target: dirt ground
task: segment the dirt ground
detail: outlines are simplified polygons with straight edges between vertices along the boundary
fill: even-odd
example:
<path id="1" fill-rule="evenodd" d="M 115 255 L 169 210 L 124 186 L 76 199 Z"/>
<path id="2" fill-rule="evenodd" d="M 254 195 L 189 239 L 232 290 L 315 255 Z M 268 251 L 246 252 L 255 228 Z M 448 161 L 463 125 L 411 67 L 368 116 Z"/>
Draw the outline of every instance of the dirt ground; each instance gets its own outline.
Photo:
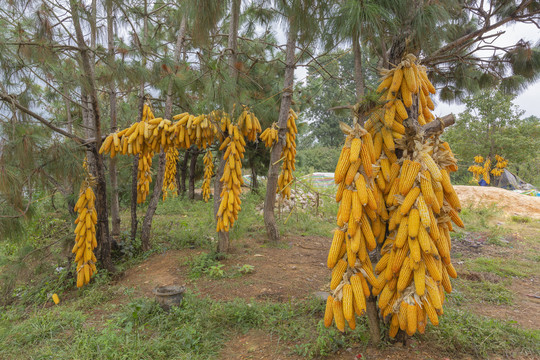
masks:
<path id="1" fill-rule="evenodd" d="M 295 236 L 284 238 L 278 246 L 269 246 L 259 239 L 249 237 L 235 243 L 233 251 L 222 263 L 226 272 L 245 264 L 253 265 L 254 269 L 252 273 L 236 277 L 227 277 L 215 280 L 205 276 L 195 280 L 189 279 L 187 259 L 200 254 L 203 250 L 172 250 L 152 256 L 144 262 L 128 270 L 118 280 L 119 284 L 133 289 L 147 296 L 152 296 L 152 289 L 157 286 L 170 284 L 185 285 L 203 296 L 208 295 L 215 299 L 228 300 L 238 297 L 248 299 L 285 302 L 323 293 L 328 287 L 330 272 L 326 266 L 326 256 L 332 237 L 311 237 Z M 536 296 L 540 295 L 540 277 L 529 278 L 512 279 L 509 288 L 516 295 L 512 305 L 470 304 L 467 309 L 475 313 L 498 319 L 512 320 L 524 328 L 540 329 L 540 300 Z M 279 339 L 260 330 L 253 330 L 231 339 L 222 351 L 220 359 L 302 359 L 289 353 L 293 344 L 280 343 Z M 505 213 L 499 221 L 504 221 L 505 215 L 520 214 L 540 218 L 540 200 L 500 189 L 463 186 L 457 186 L 456 190 L 464 206 L 495 200 Z M 489 256 L 513 258 L 523 256 L 531 244 L 527 239 L 535 235 L 533 230 L 522 236 L 518 225 L 507 223 L 516 231 L 509 235 L 512 247 L 503 247 L 487 244 L 481 236 L 454 241 L 452 251 L 463 253 L 463 259 Z M 446 359 L 445 355 L 436 353 L 425 344 L 413 339 L 407 348 L 400 344 L 381 350 L 369 347 L 362 351 L 358 348 L 347 349 L 330 358 L 335 359 Z M 467 280 L 499 282 L 498 276 L 488 273 L 474 273 L 464 270 L 463 261 L 456 261 L 456 268 Z"/>
<path id="2" fill-rule="evenodd" d="M 515 215 L 527 216 L 536 219 L 540 219 L 540 197 L 536 197 L 524 195 L 500 188 L 493 187 L 471 186 L 456 185 L 454 187 L 463 207 L 471 205 L 474 207 L 479 205 L 484 206 L 494 203 L 508 216 Z"/>

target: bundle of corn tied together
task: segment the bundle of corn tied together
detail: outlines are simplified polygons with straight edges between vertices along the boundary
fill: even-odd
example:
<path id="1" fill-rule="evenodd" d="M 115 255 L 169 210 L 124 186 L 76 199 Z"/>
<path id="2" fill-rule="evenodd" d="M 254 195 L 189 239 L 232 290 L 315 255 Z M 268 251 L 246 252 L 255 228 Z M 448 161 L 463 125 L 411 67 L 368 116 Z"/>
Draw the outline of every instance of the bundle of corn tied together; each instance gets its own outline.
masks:
<path id="1" fill-rule="evenodd" d="M 423 333 L 428 319 L 436 326 L 443 312 L 444 292 L 452 291 L 450 278 L 457 275 L 450 258 L 452 222 L 459 226 L 464 226 L 458 214 L 461 209 L 458 198 L 450 181 L 449 172 L 457 170 L 456 160 L 448 144 L 439 140 L 439 134 L 425 135 L 421 127 L 436 119 L 431 112 L 435 108 L 429 94 L 435 94 L 435 89 L 427 77 L 425 67 L 416 64 L 416 57 L 408 54 L 398 66 L 384 72 L 378 91 L 382 93 L 379 106 L 374 109 L 365 124 L 365 129 L 373 140 L 373 167 L 364 186 L 374 206 L 363 209 L 372 225 L 373 235 L 378 241 L 380 259 L 374 269 L 375 277 L 366 263 L 361 267 L 372 287 L 370 293 L 377 296 L 381 317 L 390 324 L 390 336 L 394 337 L 400 328 L 411 335 L 418 331 Z M 339 239 L 344 236 L 338 232 L 332 244 L 331 251 L 340 245 Z M 346 273 L 349 260 L 339 267 Z M 340 158 L 336 172 L 336 180 L 340 179 L 339 175 Z M 346 195 L 341 185 L 337 196 Z M 339 297 L 334 291 L 332 305 Z M 340 254 L 349 257 L 346 247 Z M 335 276 L 347 277 L 335 270 Z M 376 248 L 374 239 L 369 250 Z M 331 288 L 336 281 L 333 272 Z M 338 218 L 343 210 L 339 207 Z M 325 316 L 326 325 L 330 314 Z"/>
<path id="2" fill-rule="evenodd" d="M 283 159 L 283 163 L 281 172 L 278 178 L 278 185 L 276 192 L 287 198 L 290 198 L 291 190 L 290 185 L 294 179 L 292 174 L 295 169 L 296 145 L 296 136 L 298 132 L 295 121 L 298 117 L 293 109 L 289 109 L 289 116 L 287 122 L 287 131 L 285 141 L 280 158 Z"/>
<path id="3" fill-rule="evenodd" d="M 504 168 L 506 168 L 508 164 L 508 160 L 507 160 L 503 157 L 499 155 L 495 155 L 495 159 L 497 160 L 496 167 L 491 170 L 491 174 L 498 177 L 499 176 L 501 176 L 504 172 Z"/>
<path id="4" fill-rule="evenodd" d="M 376 248 L 376 238 L 382 229 L 377 225 L 378 196 L 373 177 L 373 165 L 375 157 L 371 135 L 357 123 L 352 128 L 342 122 L 340 126 L 346 137 L 335 172 L 335 181 L 339 186 L 336 196 L 336 201 L 340 203 L 337 219 L 337 224 L 326 264 L 332 271 L 332 278 L 330 286 L 332 293 L 328 298 L 325 314 L 325 326 L 329 327 L 334 320 L 339 331 L 344 331 L 346 320 L 352 330 L 356 327 L 355 313 L 360 316 L 366 311 L 365 297 L 370 295 L 368 282 L 374 287 L 377 281 L 373 273 L 372 266 L 368 253 Z"/>
<path id="5" fill-rule="evenodd" d="M 95 185 L 95 179 L 89 174 L 86 159 L 82 165 L 87 173 L 86 179 L 82 182 L 79 193 L 79 198 L 75 205 L 74 210 L 79 214 L 75 221 L 76 227 L 74 232 L 76 233 L 75 244 L 71 252 L 75 254 L 75 261 L 77 264 L 77 288 L 89 283 L 90 279 L 97 270 L 95 265 L 97 261 L 93 251 L 97 246 L 96 233 L 97 215 L 95 207 L 95 195 L 91 187 Z"/>
<path id="6" fill-rule="evenodd" d="M 204 170 L 204 178 L 202 186 L 202 192 L 204 201 L 207 202 L 210 198 L 211 193 L 210 190 L 210 185 L 211 179 L 214 174 L 213 170 L 213 166 L 212 153 L 210 149 L 208 149 L 203 158 Z"/>
<path id="7" fill-rule="evenodd" d="M 220 180 L 224 185 L 223 190 L 220 196 L 222 200 L 218 217 L 218 231 L 228 231 L 237 218 L 240 207 L 240 195 L 243 182 L 241 170 L 241 160 L 244 155 L 246 138 L 250 141 L 256 141 L 261 129 L 260 121 L 247 106 L 243 106 L 241 113 L 234 126 L 228 113 L 218 110 L 213 111 L 208 114 L 194 115 L 187 113 L 175 114 L 172 120 L 154 117 L 149 105 L 145 103 L 141 120 L 122 130 L 111 134 L 106 137 L 99 152 L 109 154 L 113 157 L 118 153 L 124 154 L 139 155 L 137 195 L 138 204 L 144 202 L 148 194 L 151 180 L 151 168 L 153 155 L 162 151 L 166 151 L 171 162 L 167 165 L 164 185 L 174 183 L 172 156 L 177 157 L 177 149 L 187 149 L 193 145 L 201 149 L 206 149 L 216 141 L 220 144 L 220 151 L 225 149 L 224 158 L 227 162 L 224 173 Z M 203 185 L 203 197 L 208 201 L 210 194 L 210 179 L 213 173 L 211 165 L 211 154 L 207 151 L 205 177 Z"/>
<path id="8" fill-rule="evenodd" d="M 238 126 L 230 124 L 228 128 L 228 135 L 220 146 L 220 151 L 226 149 L 223 158 L 226 162 L 224 169 L 223 175 L 220 180 L 222 183 L 221 201 L 217 215 L 218 218 L 216 231 L 224 231 L 228 232 L 238 217 L 238 213 L 241 208 L 241 202 L 240 197 L 243 180 L 241 171 L 242 167 L 241 159 L 243 159 L 246 145 L 243 134 L 239 131 Z"/>
<path id="9" fill-rule="evenodd" d="M 179 154 L 177 149 L 173 147 L 169 147 L 166 153 L 166 161 L 164 177 L 163 186 L 162 185 L 163 200 L 166 200 L 170 192 L 175 197 L 178 195 L 176 183 L 177 160 Z"/>

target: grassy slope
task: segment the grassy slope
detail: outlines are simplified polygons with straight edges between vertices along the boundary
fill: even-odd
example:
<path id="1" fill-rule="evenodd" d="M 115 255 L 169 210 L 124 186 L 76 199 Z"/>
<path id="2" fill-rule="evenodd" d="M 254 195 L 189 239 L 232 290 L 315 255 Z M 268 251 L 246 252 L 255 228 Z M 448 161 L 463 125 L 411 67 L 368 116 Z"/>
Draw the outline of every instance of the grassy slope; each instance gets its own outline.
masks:
<path id="1" fill-rule="evenodd" d="M 329 355 L 348 347 L 364 349 L 368 346 L 368 332 L 363 318 L 354 331 L 343 336 L 333 328 L 325 329 L 321 322 L 325 304 L 316 299 L 294 300 L 286 303 L 237 299 L 230 301 L 213 300 L 196 293 L 188 293 L 182 305 L 167 315 L 151 300 L 141 297 L 131 289 L 113 283 L 107 274 L 102 273 L 88 287 L 78 291 L 72 289 L 72 280 L 55 274 L 27 287 L 26 295 L 0 312 L 0 358 L 13 359 L 53 358 L 58 359 L 88 359 L 98 357 L 108 359 L 202 359 L 217 358 L 221 349 L 232 336 L 245 333 L 252 329 L 259 329 L 278 338 L 286 352 L 308 357 Z M 461 278 L 454 282 L 454 291 L 448 298 L 439 327 L 428 326 L 425 336 L 414 336 L 418 342 L 440 354 L 448 354 L 455 358 L 466 355 L 489 358 L 494 354 L 523 356 L 540 355 L 540 331 L 521 328 L 511 321 L 502 321 L 473 314 L 468 306 L 479 302 L 497 306 L 512 306 L 516 295 L 509 289 L 512 279 L 536 276 L 540 258 L 537 246 L 525 257 L 510 260 L 488 254 L 474 257 L 453 249 L 456 260 L 464 262 L 457 268 L 462 272 L 491 273 L 503 279 L 498 282 Z M 154 253 L 174 248 L 196 247 L 211 250 L 214 245 L 210 204 L 196 203 L 174 199 L 159 206 L 154 227 Z M 281 228 L 284 233 L 302 235 L 329 235 L 337 206 L 331 201 L 327 201 L 320 209 L 321 215 L 293 213 Z M 504 228 L 491 226 L 497 209 L 489 208 L 478 210 L 466 209 L 462 215 L 469 228 L 456 234 L 458 241 L 479 233 L 484 234 L 494 250 L 506 244 L 501 240 L 506 232 Z M 242 213 L 231 235 L 236 243 L 246 237 L 264 237 L 262 218 L 255 206 L 263 200 L 258 194 L 244 197 Z M 147 258 L 152 253 L 140 254 L 134 252 L 135 256 L 122 259 L 119 269 L 131 267 Z M 51 291 L 57 291 L 62 299 L 61 306 L 52 306 L 45 294 Z M 524 221 L 519 226 L 536 227 L 537 223 Z M 134 246 L 124 248 L 127 254 L 135 250 Z M 202 268 L 202 277 L 211 275 Z M 383 348 L 391 346 L 385 342 Z"/>

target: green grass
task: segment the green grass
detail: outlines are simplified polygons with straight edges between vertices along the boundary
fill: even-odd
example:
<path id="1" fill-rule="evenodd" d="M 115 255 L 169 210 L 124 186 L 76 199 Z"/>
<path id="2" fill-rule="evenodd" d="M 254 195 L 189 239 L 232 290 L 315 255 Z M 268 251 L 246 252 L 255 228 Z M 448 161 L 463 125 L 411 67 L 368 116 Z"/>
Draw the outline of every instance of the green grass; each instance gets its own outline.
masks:
<path id="1" fill-rule="evenodd" d="M 472 303 L 476 303 L 480 302 L 498 305 L 513 305 L 514 293 L 507 289 L 503 283 L 494 283 L 487 281 L 471 281 L 460 278 L 457 279 L 453 280 L 453 291 L 448 296 L 460 304 L 467 302 Z"/>
<path id="2" fill-rule="evenodd" d="M 170 313 L 164 312 L 154 301 L 140 298 L 122 306 L 104 322 L 99 323 L 89 314 L 74 309 L 67 303 L 48 309 L 34 309 L 24 318 L 22 308 L 11 308 L 0 316 L 0 358 L 24 359 L 28 358 L 83 359 L 101 358 L 108 359 L 167 359 L 171 358 L 192 359 L 216 359 L 223 345 L 236 334 L 241 334 L 253 329 L 261 329 L 277 337 L 282 343 L 293 342 L 301 344 L 290 348 L 291 352 L 310 358 L 316 356 L 332 354 L 340 348 L 357 343 L 367 343 L 367 332 L 364 323 L 360 322 L 356 330 L 344 335 L 332 328 L 326 330 L 321 322 L 324 305 L 320 300 L 313 299 L 296 303 L 250 302 L 240 299 L 224 302 L 198 297 L 194 294 L 187 293 L 181 306 L 172 309 Z"/>
<path id="3" fill-rule="evenodd" d="M 517 215 L 512 215 L 511 217 L 511 221 L 517 223 L 527 223 L 527 224 L 532 222 L 532 220 L 530 217 Z"/>
<path id="4" fill-rule="evenodd" d="M 481 233 L 485 235 L 487 243 L 500 246 L 507 246 L 504 242 L 500 241 L 509 233 L 509 230 L 504 228 L 505 227 L 493 223 L 494 218 L 499 215 L 501 211 L 497 208 L 495 204 L 491 204 L 490 206 L 482 207 L 469 207 L 462 209 L 460 216 L 464 222 L 465 228 L 463 229 L 455 227 L 456 232 L 454 237 L 458 239 L 466 237 L 471 233 L 476 234 Z"/>
<path id="5" fill-rule="evenodd" d="M 438 327 L 430 326 L 426 329 L 426 338 L 442 351 L 463 355 L 468 354 L 487 359 L 492 358 L 491 354 L 500 354 L 510 357 L 517 354 L 530 356 L 535 355 L 540 355 L 540 330 L 527 330 L 517 327 L 514 322 L 497 320 L 475 315 L 460 308 L 446 307 Z"/>
<path id="6" fill-rule="evenodd" d="M 479 272 L 487 272 L 495 274 L 501 277 L 528 277 L 537 274 L 539 267 L 538 265 L 534 266 L 529 262 L 515 260 L 513 259 L 479 257 L 474 259 L 469 259 L 465 261 L 467 268 L 472 271 Z"/>

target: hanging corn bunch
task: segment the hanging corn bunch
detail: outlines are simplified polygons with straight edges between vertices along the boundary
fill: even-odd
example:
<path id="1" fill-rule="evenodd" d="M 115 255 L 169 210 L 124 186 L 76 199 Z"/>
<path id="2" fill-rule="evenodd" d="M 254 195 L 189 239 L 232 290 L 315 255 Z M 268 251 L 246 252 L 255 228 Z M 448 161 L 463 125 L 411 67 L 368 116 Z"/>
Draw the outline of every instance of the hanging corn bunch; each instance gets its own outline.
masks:
<path id="1" fill-rule="evenodd" d="M 259 121 L 255 114 L 251 112 L 247 106 L 243 106 L 243 110 L 237 121 L 238 127 L 241 132 L 245 138 L 249 141 L 256 141 L 258 133 L 260 133 L 262 129 Z"/>
<path id="2" fill-rule="evenodd" d="M 241 202 L 240 197 L 243 180 L 241 171 L 242 167 L 241 159 L 244 157 L 245 147 L 245 141 L 243 136 L 236 125 L 229 124 L 228 129 L 228 135 L 220 146 L 220 151 L 226 148 L 223 157 L 226 162 L 223 175 L 220 180 L 223 184 L 220 196 L 221 200 L 217 215 L 218 218 L 216 231 L 224 231 L 228 232 L 233 225 L 238 216 L 240 209 Z"/>
<path id="3" fill-rule="evenodd" d="M 474 157 L 474 160 L 475 162 L 480 164 L 484 162 L 484 158 L 482 156 L 478 155 Z"/>
<path id="4" fill-rule="evenodd" d="M 164 177 L 163 186 L 162 185 L 163 200 L 166 200 L 170 191 L 175 198 L 178 194 L 176 184 L 176 174 L 177 168 L 178 150 L 174 147 L 169 147 L 166 154 L 166 161 Z"/>
<path id="5" fill-rule="evenodd" d="M 356 325 L 355 314 L 360 316 L 366 311 L 366 296 L 370 295 L 368 281 L 374 288 L 377 284 L 368 253 L 376 248 L 376 237 L 373 227 L 375 223 L 377 204 L 374 193 L 376 187 L 373 178 L 373 168 L 374 156 L 373 149 L 370 145 L 371 135 L 359 125 L 355 124 L 353 128 L 341 123 L 340 127 L 347 137 L 335 170 L 335 182 L 339 185 L 336 196 L 336 201 L 340 203 L 337 218 L 337 224 L 327 261 L 328 268 L 332 269 L 332 278 L 330 286 L 333 294 L 328 297 L 325 315 L 325 326 L 330 326 L 333 319 L 340 332 L 345 330 L 345 319 L 353 330 Z"/>
<path id="6" fill-rule="evenodd" d="M 371 186 L 373 208 L 363 207 L 372 222 L 373 235 L 382 245 L 380 251 L 381 257 L 375 268 L 376 278 L 363 267 L 368 280 L 372 285 L 372 295 L 378 295 L 378 304 L 383 318 L 390 322 L 390 336 L 394 337 L 400 328 L 411 335 L 418 331 L 423 333 L 428 319 L 436 326 L 441 315 L 445 292 L 451 292 L 450 277 L 457 277 L 456 272 L 450 261 L 450 250 L 451 246 L 449 233 L 452 229 L 452 221 L 459 226 L 464 226 L 458 215 L 460 208 L 459 200 L 450 182 L 449 172 L 457 170 L 456 161 L 448 144 L 440 141 L 438 135 L 426 136 L 421 132 L 406 131 L 414 119 L 421 126 L 433 121 L 434 117 L 431 112 L 435 108 L 429 94 L 435 94 L 435 89 L 428 79 L 425 68 L 416 64 L 416 57 L 408 54 L 396 68 L 385 71 L 378 89 L 383 105 L 373 111 L 364 127 L 373 139 L 373 170 L 371 181 L 362 187 Z M 333 304 L 350 291 L 344 283 L 341 294 L 334 293 L 327 303 L 325 324 L 329 324 L 331 315 L 341 324 L 344 317 L 335 311 L 330 314 L 329 309 L 341 309 L 345 315 L 345 303 Z M 337 231 L 332 245 L 344 256 L 349 250 L 342 245 L 345 236 Z M 341 263 L 340 271 L 334 274 L 346 278 L 341 271 L 349 265 Z M 340 185 L 338 200 L 345 197 L 345 190 Z M 336 169 L 336 180 L 340 180 L 341 173 Z M 401 158 L 397 158 L 395 150 L 399 150 Z M 338 226 L 345 221 L 338 219 Z M 337 281 L 332 274 L 333 285 Z M 356 146 L 351 143 L 351 149 Z"/>
<path id="7" fill-rule="evenodd" d="M 508 160 L 504 159 L 502 156 L 496 155 L 495 156 L 495 160 L 496 158 L 497 162 L 495 166 L 491 171 L 491 174 L 497 177 L 502 175 L 504 172 L 504 168 L 506 168 L 508 164 Z"/>
<path id="8" fill-rule="evenodd" d="M 290 194 L 291 190 L 290 185 L 293 181 L 293 177 L 292 173 L 295 169 L 296 143 L 296 135 L 298 132 L 295 121 L 298 117 L 294 110 L 289 109 L 289 116 L 287 122 L 286 142 L 284 146 L 280 157 L 283 161 L 282 169 L 278 179 L 278 186 L 276 192 L 281 194 L 284 197 L 290 198 Z"/>
<path id="9" fill-rule="evenodd" d="M 214 174 L 213 170 L 213 166 L 212 153 L 210 149 L 208 149 L 205 154 L 203 158 L 204 170 L 204 180 L 202 186 L 202 192 L 204 201 L 207 202 L 210 198 L 211 193 L 210 190 L 210 185 L 211 179 Z"/>
<path id="10" fill-rule="evenodd" d="M 386 202 L 389 211 L 388 234 L 381 250 L 381 257 L 375 269 L 381 280 L 375 292 L 380 292 L 378 305 L 384 318 L 390 318 L 390 336 L 394 337 L 400 329 L 411 335 L 417 331 L 424 333 L 428 318 L 434 325 L 438 324 L 437 314 L 442 314 L 442 304 L 444 300 L 444 291 L 451 292 L 450 277 L 458 276 L 450 261 L 450 240 L 451 220 L 462 227 L 458 214 L 460 210 L 459 200 L 451 184 L 448 172 L 457 170 L 456 161 L 447 143 L 440 142 L 437 135 L 426 138 L 422 132 L 414 134 L 405 131 L 404 122 L 417 111 L 417 121 L 421 126 L 434 120 L 431 110 L 435 108 L 429 94 L 435 94 L 435 89 L 428 79 L 425 67 L 417 65 L 414 56 L 408 55 L 397 67 L 388 71 L 379 86 L 379 91 L 385 91 L 383 97 L 386 101 L 383 113 L 372 119 L 374 133 L 376 154 L 381 141 L 383 150 L 381 157 L 388 157 L 394 169 L 387 170 L 386 160 L 381 160 L 382 174 L 393 182 L 385 184 Z M 402 156 L 399 161 L 393 162 L 395 149 L 400 149 Z"/>
<path id="11" fill-rule="evenodd" d="M 77 264 L 77 288 L 89 283 L 90 279 L 97 270 L 95 265 L 97 261 L 93 251 L 97 246 L 96 233 L 97 215 L 95 207 L 95 195 L 92 189 L 95 181 L 88 172 L 86 158 L 83 166 L 88 175 L 81 185 L 78 200 L 75 205 L 74 210 L 79 214 L 75 221 L 76 227 L 75 231 L 76 236 L 75 240 L 75 244 L 71 252 L 75 254 L 75 261 Z"/>
<path id="12" fill-rule="evenodd" d="M 271 126 L 263 131 L 260 136 L 261 139 L 264 143 L 267 148 L 272 147 L 274 143 L 278 142 L 278 134 L 277 123 L 274 122 Z"/>

